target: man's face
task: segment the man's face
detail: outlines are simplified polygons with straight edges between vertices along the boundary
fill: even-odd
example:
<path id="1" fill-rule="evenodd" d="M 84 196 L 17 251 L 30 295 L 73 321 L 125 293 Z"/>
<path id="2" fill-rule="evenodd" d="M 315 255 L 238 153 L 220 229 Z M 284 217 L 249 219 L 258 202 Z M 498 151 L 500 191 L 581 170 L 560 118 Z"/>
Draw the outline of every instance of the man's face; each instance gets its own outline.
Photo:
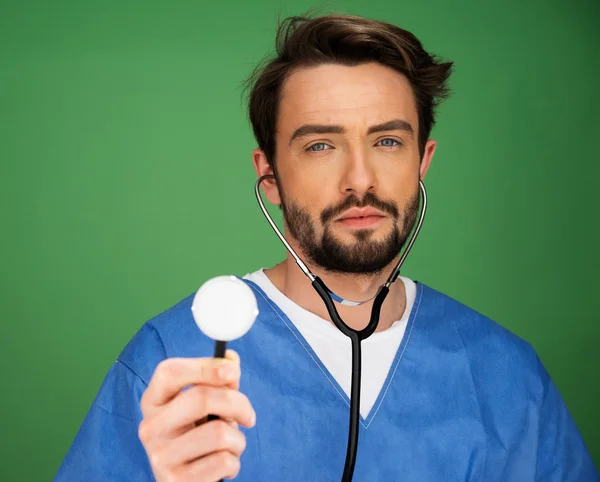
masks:
<path id="1" fill-rule="evenodd" d="M 350 67 L 330 64 L 300 69 L 289 76 L 282 89 L 276 137 L 276 170 L 286 229 L 312 262 L 329 271 L 341 273 L 379 273 L 395 259 L 409 234 L 418 213 L 419 201 L 418 182 L 419 178 L 418 117 L 414 97 L 408 80 L 396 71 L 375 63 Z"/>

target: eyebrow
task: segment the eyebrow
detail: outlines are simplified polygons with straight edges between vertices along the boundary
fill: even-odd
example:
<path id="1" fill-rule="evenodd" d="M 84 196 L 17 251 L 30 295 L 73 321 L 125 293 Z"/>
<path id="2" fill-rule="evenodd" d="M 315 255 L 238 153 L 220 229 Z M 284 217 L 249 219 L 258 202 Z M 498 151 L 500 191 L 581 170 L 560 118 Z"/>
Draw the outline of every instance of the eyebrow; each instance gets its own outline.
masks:
<path id="1" fill-rule="evenodd" d="M 341 134 L 345 132 L 344 126 L 338 125 L 307 124 L 308 125 L 303 125 L 294 131 L 289 142 L 290 145 L 295 139 L 313 134 Z M 367 135 L 378 132 L 396 130 L 401 130 L 406 132 L 412 136 L 414 135 L 414 130 L 409 122 L 399 119 L 395 119 L 376 125 L 370 126 L 367 131 Z"/>
<path id="2" fill-rule="evenodd" d="M 372 126 L 368 129 L 367 134 L 371 134 L 377 132 L 396 130 L 400 130 L 405 131 L 411 135 L 411 136 L 415 134 L 410 123 L 406 121 L 399 119 L 396 119 L 380 124 Z"/>

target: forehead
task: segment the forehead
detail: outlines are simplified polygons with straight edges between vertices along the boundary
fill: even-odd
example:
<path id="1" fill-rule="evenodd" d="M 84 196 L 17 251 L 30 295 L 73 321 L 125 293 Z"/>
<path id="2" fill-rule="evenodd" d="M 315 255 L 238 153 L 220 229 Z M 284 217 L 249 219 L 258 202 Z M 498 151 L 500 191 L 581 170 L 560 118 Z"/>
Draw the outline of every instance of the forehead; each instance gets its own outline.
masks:
<path id="1" fill-rule="evenodd" d="M 292 131 L 299 126 L 306 123 L 325 124 L 340 124 L 350 128 L 377 124 L 399 118 L 410 122 L 416 134 L 418 127 L 416 105 L 413 93 L 408 79 L 399 72 L 377 63 L 368 63 L 355 66 L 328 64 L 298 69 L 289 76 L 283 86 L 279 108 L 278 129 L 282 134 Z"/>

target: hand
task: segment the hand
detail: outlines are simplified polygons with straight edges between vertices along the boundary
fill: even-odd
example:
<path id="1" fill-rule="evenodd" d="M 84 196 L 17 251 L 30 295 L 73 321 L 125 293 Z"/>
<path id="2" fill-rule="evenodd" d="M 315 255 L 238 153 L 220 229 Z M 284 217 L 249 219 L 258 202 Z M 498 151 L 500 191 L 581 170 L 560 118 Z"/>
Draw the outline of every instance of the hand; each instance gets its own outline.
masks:
<path id="1" fill-rule="evenodd" d="M 256 414 L 246 396 L 239 391 L 240 366 L 238 353 L 227 349 L 226 358 L 174 358 L 166 359 L 158 365 L 141 400 L 142 421 L 139 426 L 139 437 L 146 451 L 157 482 L 191 481 L 200 482 L 214 482 L 223 478 L 233 478 L 240 472 L 240 456 L 246 446 L 245 437 L 238 428 L 238 423 L 246 427 L 255 426 Z M 207 421 L 208 414 L 220 416 L 219 420 Z"/>

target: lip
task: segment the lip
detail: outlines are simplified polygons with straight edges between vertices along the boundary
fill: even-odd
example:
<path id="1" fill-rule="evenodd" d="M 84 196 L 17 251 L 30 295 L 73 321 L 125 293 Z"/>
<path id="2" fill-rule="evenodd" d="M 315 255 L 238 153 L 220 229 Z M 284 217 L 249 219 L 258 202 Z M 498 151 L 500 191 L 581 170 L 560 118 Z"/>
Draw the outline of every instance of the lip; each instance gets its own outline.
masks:
<path id="1" fill-rule="evenodd" d="M 339 225 L 352 229 L 376 229 L 386 218 L 382 216 L 366 216 L 364 217 L 355 217 L 345 218 L 338 221 Z"/>
<path id="2" fill-rule="evenodd" d="M 354 207 L 344 212 L 341 216 L 336 219 L 336 221 L 341 221 L 349 219 L 356 219 L 370 217 L 380 217 L 382 218 L 386 216 L 380 211 L 372 207 L 358 208 Z"/>

